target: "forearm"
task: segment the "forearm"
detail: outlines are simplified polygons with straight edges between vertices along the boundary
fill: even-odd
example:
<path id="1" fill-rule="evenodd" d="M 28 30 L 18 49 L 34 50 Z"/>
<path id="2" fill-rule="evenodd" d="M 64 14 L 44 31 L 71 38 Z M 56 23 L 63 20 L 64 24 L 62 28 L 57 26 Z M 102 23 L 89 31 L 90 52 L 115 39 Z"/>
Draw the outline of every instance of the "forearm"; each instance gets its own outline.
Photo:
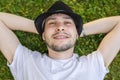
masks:
<path id="1" fill-rule="evenodd" d="M 103 33 L 107 33 L 111 31 L 120 21 L 120 16 L 115 16 L 113 17 L 109 17 L 100 19 L 87 23 L 83 25 L 84 31 L 86 35 L 96 34 Z"/>
<path id="2" fill-rule="evenodd" d="M 4 22 L 7 26 L 9 29 L 15 30 L 19 30 L 23 31 L 30 32 L 38 34 L 36 29 L 34 25 L 34 21 L 23 17 L 14 15 L 12 14 L 4 13 L 0 12 L 0 20 Z"/>

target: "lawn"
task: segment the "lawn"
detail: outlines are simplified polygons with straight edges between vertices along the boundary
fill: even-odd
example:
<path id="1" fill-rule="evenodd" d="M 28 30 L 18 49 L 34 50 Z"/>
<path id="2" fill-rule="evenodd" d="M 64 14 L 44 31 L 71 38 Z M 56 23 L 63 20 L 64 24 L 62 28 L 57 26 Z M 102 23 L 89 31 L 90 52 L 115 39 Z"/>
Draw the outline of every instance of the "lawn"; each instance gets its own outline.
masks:
<path id="1" fill-rule="evenodd" d="M 74 11 L 82 16 L 84 23 L 86 23 L 93 20 L 105 17 L 112 16 L 120 15 L 120 0 L 62 0 L 71 7 Z M 33 19 L 33 21 L 36 17 L 38 15 L 44 11 L 46 11 L 49 7 L 49 6 L 53 4 L 56 0 L 0 0 L 0 11 L 3 12 L 13 13 L 14 14 L 26 17 L 26 18 Z M 77 40 L 77 44 L 75 47 L 75 52 L 79 54 L 81 57 L 81 55 L 85 55 L 97 49 L 98 46 L 100 42 L 105 35 L 106 34 L 100 34 L 98 35 L 93 35 L 87 36 L 83 38 L 79 38 L 78 42 Z M 33 50 L 38 50 L 36 51 L 44 52 L 47 50 L 46 47 L 45 45 L 44 47 L 44 43 L 39 35 L 37 35 L 32 33 L 28 33 L 19 31 L 14 31 L 15 33 L 18 37 L 22 44 Z M 106 76 L 105 80 L 120 80 L 120 52 L 116 57 L 112 63 L 109 68 L 110 71 Z M 3 56 L 1 52 L 0 54 L 0 80 L 13 80 L 13 78 L 10 72 L 9 68 L 8 68 L 6 63 L 7 63 L 6 59 Z M 39 47 L 42 46 L 41 48 Z"/>

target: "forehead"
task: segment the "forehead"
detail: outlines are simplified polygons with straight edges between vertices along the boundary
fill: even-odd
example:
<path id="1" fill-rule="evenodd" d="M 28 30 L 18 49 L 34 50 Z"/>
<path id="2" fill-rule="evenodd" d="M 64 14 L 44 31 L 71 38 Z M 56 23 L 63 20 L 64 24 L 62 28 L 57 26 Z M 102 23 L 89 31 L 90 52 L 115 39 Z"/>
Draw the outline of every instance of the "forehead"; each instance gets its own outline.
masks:
<path id="1" fill-rule="evenodd" d="M 57 14 L 53 14 L 46 18 L 46 20 L 56 19 L 57 18 L 69 19 L 73 20 L 69 15 L 61 13 L 55 13 Z"/>

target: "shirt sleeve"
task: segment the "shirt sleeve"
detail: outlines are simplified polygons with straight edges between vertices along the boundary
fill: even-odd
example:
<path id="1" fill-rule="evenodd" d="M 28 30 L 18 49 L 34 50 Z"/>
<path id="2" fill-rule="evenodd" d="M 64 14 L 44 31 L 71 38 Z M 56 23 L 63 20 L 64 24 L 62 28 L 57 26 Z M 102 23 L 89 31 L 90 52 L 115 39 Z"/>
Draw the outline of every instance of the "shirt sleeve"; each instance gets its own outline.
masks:
<path id="1" fill-rule="evenodd" d="M 109 71 L 105 66 L 105 64 L 102 56 L 100 52 L 101 51 L 96 51 L 92 52 L 93 53 L 86 55 L 88 56 L 83 56 L 79 59 L 83 61 L 84 68 L 85 66 L 87 71 L 88 70 L 91 74 L 89 75 L 93 76 L 97 75 L 95 76 L 98 77 L 100 80 L 104 78 L 105 76 Z"/>
<path id="2" fill-rule="evenodd" d="M 97 76 L 101 76 L 102 79 L 109 71 L 108 68 L 105 67 L 105 63 L 104 62 L 103 57 L 100 52 L 101 51 L 94 51 L 93 53 L 88 55 L 87 58 L 89 64 L 91 64 L 91 66 L 94 70 L 93 71 L 97 72 L 95 73 L 99 75 Z"/>
<path id="3" fill-rule="evenodd" d="M 37 55 L 33 53 L 38 53 L 36 51 L 32 51 L 24 46 L 23 47 L 20 43 L 16 49 L 15 54 L 13 60 L 13 61 L 10 65 L 7 61 L 8 68 L 9 67 L 12 74 L 15 79 L 16 79 L 16 77 L 20 75 L 21 73 L 22 75 L 22 69 L 24 72 L 23 67 L 25 63 L 26 63 L 29 58 L 33 59 L 39 55 Z M 38 54 L 40 55 L 42 54 Z"/>

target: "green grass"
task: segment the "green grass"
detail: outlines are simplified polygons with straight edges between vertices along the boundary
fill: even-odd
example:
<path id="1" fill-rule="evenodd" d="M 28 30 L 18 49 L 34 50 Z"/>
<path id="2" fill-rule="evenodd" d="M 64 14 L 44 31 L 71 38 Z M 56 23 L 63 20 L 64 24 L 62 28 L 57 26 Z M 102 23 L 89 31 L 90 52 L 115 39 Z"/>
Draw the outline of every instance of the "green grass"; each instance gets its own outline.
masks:
<path id="1" fill-rule="evenodd" d="M 119 15 L 120 15 L 120 0 L 62 0 L 71 7 L 74 11 L 82 16 L 84 23 L 88 22 L 92 20 L 98 19 L 104 17 Z M 36 17 L 38 15 L 44 11 L 46 11 L 50 5 L 51 5 L 57 0 L 0 0 L 0 11 L 3 12 L 7 12 L 22 16 L 29 18 L 34 20 Z M 100 42 L 104 36 L 104 34 L 99 34 L 101 35 L 95 35 L 84 37 L 86 38 L 81 38 L 79 39 L 75 48 L 75 52 L 79 53 L 79 55 L 84 55 L 93 51 L 96 50 Z M 45 52 L 47 50 L 45 45 L 44 47 L 44 43 L 41 38 L 37 35 L 36 34 L 28 33 L 17 31 L 15 31 L 15 33 L 18 37 L 22 44 L 33 50 L 37 50 L 41 52 Z M 118 54 L 109 68 L 110 69 L 110 73 L 106 75 L 106 76 L 105 80 L 119 80 L 120 78 L 120 54 Z M 11 74 L 9 69 L 6 64 L 7 61 L 6 60 L 0 52 L 0 80 L 13 80 L 13 78 Z M 42 47 L 40 47 L 41 45 Z"/>

